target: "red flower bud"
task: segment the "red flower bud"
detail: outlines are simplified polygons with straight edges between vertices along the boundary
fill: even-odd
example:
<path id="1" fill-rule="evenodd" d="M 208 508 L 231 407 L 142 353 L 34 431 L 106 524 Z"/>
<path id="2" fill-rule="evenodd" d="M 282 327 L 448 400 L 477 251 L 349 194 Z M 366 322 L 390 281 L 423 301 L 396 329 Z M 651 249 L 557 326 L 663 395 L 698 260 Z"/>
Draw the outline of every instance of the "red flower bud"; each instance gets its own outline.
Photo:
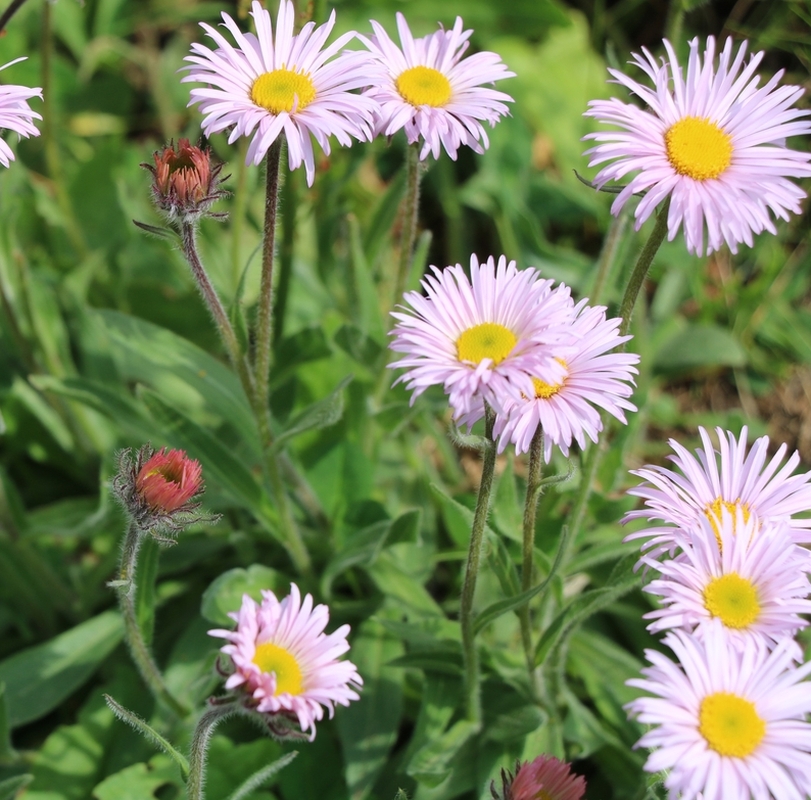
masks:
<path id="1" fill-rule="evenodd" d="M 168 450 L 163 448 L 146 461 L 136 476 L 136 490 L 151 509 L 168 513 L 175 511 L 183 506 L 196 495 L 202 486 L 201 467 L 198 461 L 187 458 L 183 450 Z"/>

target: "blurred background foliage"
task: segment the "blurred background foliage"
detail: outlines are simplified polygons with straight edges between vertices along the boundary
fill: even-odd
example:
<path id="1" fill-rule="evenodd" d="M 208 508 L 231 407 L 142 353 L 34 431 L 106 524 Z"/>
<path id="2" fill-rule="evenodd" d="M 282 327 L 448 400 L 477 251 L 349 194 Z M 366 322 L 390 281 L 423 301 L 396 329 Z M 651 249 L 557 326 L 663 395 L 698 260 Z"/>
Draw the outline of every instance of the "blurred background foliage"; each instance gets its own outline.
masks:
<path id="1" fill-rule="evenodd" d="M 629 508 L 627 468 L 664 458 L 671 434 L 691 445 L 698 423 L 765 433 L 798 449 L 811 467 L 811 261 L 808 211 L 739 253 L 690 258 L 680 237 L 661 249 L 635 320 L 633 345 L 643 356 L 635 416 L 611 445 L 573 562 L 535 614 L 562 635 L 549 643 L 552 664 L 560 675 L 561 714 L 548 719 L 522 695 L 516 618 L 505 615 L 484 631 L 486 736 L 455 743 L 451 725 L 459 691 L 458 572 L 464 558 L 478 469 L 477 455 L 448 441 L 445 397 L 431 391 L 414 406 L 384 372 L 403 175 L 403 142 L 399 137 L 322 156 L 311 190 L 299 174 L 287 175 L 283 199 L 275 370 L 271 400 L 278 436 L 290 436 L 285 464 L 319 580 L 303 587 L 330 604 L 333 624 L 353 624 L 353 657 L 366 681 L 363 700 L 324 725 L 272 788 L 255 791 L 250 798 L 393 798 L 400 786 L 421 800 L 483 797 L 498 768 L 546 751 L 575 760 L 575 769 L 589 778 L 588 798 L 653 798 L 633 745 L 640 733 L 620 709 L 633 695 L 625 686 L 651 642 L 640 616 L 651 604 L 631 579 L 611 577 L 616 561 L 627 552 L 617 520 Z M 180 741 L 189 734 L 155 707 L 129 663 L 110 589 L 124 518 L 108 493 L 116 449 L 143 443 L 184 447 L 205 466 L 207 507 L 223 515 L 218 525 L 185 533 L 179 545 L 162 553 L 156 591 L 141 598 L 145 621 L 157 607 L 154 646 L 172 689 L 198 707 L 217 687 L 209 626 L 226 624 L 243 591 L 286 590 L 294 574 L 274 534 L 275 510 L 259 480 L 255 425 L 178 249 L 135 228 L 132 219 L 158 224 L 142 163 L 171 138 L 198 139 L 200 121 L 178 72 L 203 19 L 214 24 L 223 10 L 244 19 L 248 4 L 186 0 L 28 0 L 0 37 L 0 62 L 29 57 L 2 74 L 3 81 L 44 88 L 42 137 L 13 144 L 19 160 L 0 173 L 0 678 L 0 797 L 161 800 L 183 796 L 177 768 L 113 718 L 100 696 L 106 691 Z M 659 0 L 445 0 L 340 0 L 336 30 L 366 30 L 371 17 L 393 32 L 395 11 L 402 10 L 417 35 L 462 16 L 476 49 L 494 49 L 518 76 L 498 86 L 515 98 L 511 116 L 496 127 L 483 157 L 464 150 L 456 163 L 443 156 L 424 176 L 417 262 L 442 266 L 502 252 L 611 306 L 646 235 L 609 216 L 610 195 L 595 193 L 574 175 L 592 176 L 583 157 L 587 100 L 612 95 L 605 65 L 620 67 L 642 45 L 658 53 L 667 30 L 682 54 L 692 35 L 742 36 L 768 52 L 763 71 L 786 70 L 785 81 L 810 86 L 811 2 Z M 209 142 L 227 175 L 229 221 L 203 223 L 200 246 L 213 279 L 242 332 L 258 295 L 263 171 L 244 165 L 245 141 L 229 147 L 221 134 Z M 504 457 L 491 522 L 494 534 L 478 600 L 482 608 L 510 594 L 511 564 L 518 558 L 524 463 Z M 218 800 L 284 748 L 235 721 L 220 730 L 212 748 L 208 797 Z M 548 569 L 578 475 L 542 499 L 537 562 Z M 613 269 L 599 288 L 594 278 L 607 236 L 618 248 Z M 312 11 L 322 21 L 329 11 L 321 0 Z"/>

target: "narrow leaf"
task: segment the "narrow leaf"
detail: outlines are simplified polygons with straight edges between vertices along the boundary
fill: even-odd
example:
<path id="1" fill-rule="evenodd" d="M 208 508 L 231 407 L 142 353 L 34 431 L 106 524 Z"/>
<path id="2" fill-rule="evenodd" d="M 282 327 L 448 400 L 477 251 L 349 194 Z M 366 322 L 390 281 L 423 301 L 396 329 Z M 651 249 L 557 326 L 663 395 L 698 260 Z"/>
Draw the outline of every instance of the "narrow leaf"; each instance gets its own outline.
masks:
<path id="1" fill-rule="evenodd" d="M 438 786 L 451 772 L 450 762 L 463 746 L 479 729 L 478 724 L 467 720 L 461 720 L 455 724 L 438 739 L 425 745 L 412 759 L 407 768 L 407 773 L 421 782 L 429 786 Z"/>
<path id="2" fill-rule="evenodd" d="M 226 800 L 241 800 L 263 785 L 278 772 L 292 762 L 298 754 L 298 751 L 291 751 L 265 767 L 259 770 L 252 775 L 229 796 Z"/>
<path id="3" fill-rule="evenodd" d="M 0 782 L 0 800 L 14 800 L 17 796 L 21 789 L 29 785 L 33 781 L 34 776 L 30 774 L 22 774 L 7 779 Z"/>

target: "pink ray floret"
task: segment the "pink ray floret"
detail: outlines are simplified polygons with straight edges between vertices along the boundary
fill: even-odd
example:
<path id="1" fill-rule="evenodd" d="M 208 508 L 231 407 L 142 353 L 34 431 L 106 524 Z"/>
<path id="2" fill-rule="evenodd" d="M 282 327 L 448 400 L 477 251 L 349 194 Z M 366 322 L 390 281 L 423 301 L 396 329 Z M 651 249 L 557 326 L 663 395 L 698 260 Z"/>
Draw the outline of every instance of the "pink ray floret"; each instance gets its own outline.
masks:
<path id="1" fill-rule="evenodd" d="M 29 106 L 27 101 L 34 97 L 42 99 L 42 90 L 38 88 L 31 88 L 17 85 L 3 84 L 0 88 L 0 129 L 10 130 L 23 137 L 38 136 L 40 132 L 32 122 L 36 119 L 42 119 L 41 115 L 33 111 Z M 0 137 L 0 164 L 6 167 L 15 159 L 14 153 L 6 142 Z M 26 59 L 22 57 L 14 60 L 0 67 L 0 71 Z"/>

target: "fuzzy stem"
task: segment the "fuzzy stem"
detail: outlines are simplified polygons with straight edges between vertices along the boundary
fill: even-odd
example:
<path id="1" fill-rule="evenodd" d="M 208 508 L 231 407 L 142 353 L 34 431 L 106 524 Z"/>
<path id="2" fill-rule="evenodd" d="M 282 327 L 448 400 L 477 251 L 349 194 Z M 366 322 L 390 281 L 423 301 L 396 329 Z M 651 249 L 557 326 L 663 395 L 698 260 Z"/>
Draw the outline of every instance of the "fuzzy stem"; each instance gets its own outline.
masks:
<path id="1" fill-rule="evenodd" d="M 485 402 L 485 441 L 483 451 L 482 473 L 474 515 L 468 554 L 461 597 L 460 620 L 463 644 L 463 650 L 465 671 L 464 682 L 465 711 L 468 719 L 476 723 L 481 723 L 481 705 L 480 700 L 478 655 L 476 649 L 474 628 L 473 603 L 481 555 L 485 529 L 495 469 L 496 451 L 493 435 L 495 411 Z"/>
<path id="2" fill-rule="evenodd" d="M 133 659 L 146 684 L 155 697 L 162 702 L 181 718 L 188 715 L 189 709 L 171 694 L 161 674 L 143 637 L 138 621 L 135 601 L 137 588 L 136 582 L 137 562 L 139 552 L 145 536 L 148 534 L 131 521 L 127 529 L 122 547 L 118 578 L 115 584 L 125 628 L 125 636 Z"/>
<path id="3" fill-rule="evenodd" d="M 235 332 L 219 297 L 207 274 L 199 256 L 196 243 L 196 228 L 192 222 L 183 222 L 181 226 L 181 237 L 183 253 L 188 262 L 201 295 L 209 310 L 231 361 L 238 374 L 249 400 L 253 401 L 254 392 L 253 381 L 243 355 Z"/>
<path id="4" fill-rule="evenodd" d="M 256 334 L 256 350 L 254 368 L 254 374 L 257 390 L 257 404 L 263 428 L 263 437 L 269 445 L 270 432 L 268 416 L 269 392 L 269 378 L 273 330 L 272 319 L 273 293 L 273 268 L 280 185 L 280 167 L 284 141 L 283 135 L 279 135 L 268 150 L 266 162 L 266 194 L 261 281 Z"/>
<path id="5" fill-rule="evenodd" d="M 532 585 L 534 545 L 537 507 L 542 488 L 542 477 L 544 436 L 542 427 L 539 423 L 531 443 L 522 531 L 522 592 L 528 591 Z M 519 610 L 522 641 L 532 686 L 538 697 L 540 688 L 538 684 L 538 674 L 534 666 L 534 650 L 532 640 L 531 617 L 529 602 Z"/>
<path id="6" fill-rule="evenodd" d="M 212 706 L 201 716 L 194 731 L 189 760 L 189 774 L 187 784 L 187 800 L 203 800 L 208 744 L 215 728 L 222 720 L 236 713 L 236 704 L 232 704 Z"/>
<path id="7" fill-rule="evenodd" d="M 419 144 L 415 143 L 406 147 L 406 192 L 403 204 L 402 228 L 398 268 L 395 287 L 394 304 L 399 303 L 407 286 L 412 261 L 414 244 L 416 236 L 420 193 L 420 186 L 421 170 L 419 156 Z"/>

